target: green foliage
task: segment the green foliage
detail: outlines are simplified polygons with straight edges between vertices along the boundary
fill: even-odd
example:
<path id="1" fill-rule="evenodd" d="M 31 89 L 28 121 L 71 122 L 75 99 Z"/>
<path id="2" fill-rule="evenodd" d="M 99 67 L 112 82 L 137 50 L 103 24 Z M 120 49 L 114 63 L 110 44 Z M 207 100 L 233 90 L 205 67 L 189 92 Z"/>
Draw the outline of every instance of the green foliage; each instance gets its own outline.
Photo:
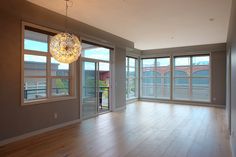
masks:
<path id="1" fill-rule="evenodd" d="M 59 88 L 65 88 L 65 86 L 61 79 L 56 79 L 56 87 Z"/>
<path id="2" fill-rule="evenodd" d="M 61 89 L 63 92 L 67 93 L 66 87 L 67 88 L 69 88 L 65 86 L 66 82 L 64 81 L 63 83 L 62 79 L 56 79 L 56 88 Z"/>
<path id="3" fill-rule="evenodd" d="M 107 85 L 106 81 L 99 80 L 99 84 L 100 90 L 104 91 L 103 92 L 103 96 L 106 98 L 108 98 L 108 88 L 105 87 L 108 87 L 108 83 Z"/>
<path id="4" fill-rule="evenodd" d="M 105 82 L 107 81 L 99 80 L 99 87 L 104 87 L 108 87 L 108 84 Z M 103 90 L 104 88 L 100 88 Z M 105 89 L 106 89 L 107 88 L 105 88 Z"/>

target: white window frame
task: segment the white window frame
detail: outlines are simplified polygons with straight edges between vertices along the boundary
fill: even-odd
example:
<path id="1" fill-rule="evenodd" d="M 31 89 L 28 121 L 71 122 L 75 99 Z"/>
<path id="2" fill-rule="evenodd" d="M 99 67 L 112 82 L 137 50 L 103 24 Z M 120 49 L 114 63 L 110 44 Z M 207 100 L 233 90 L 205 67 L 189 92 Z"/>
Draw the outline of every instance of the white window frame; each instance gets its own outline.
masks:
<path id="1" fill-rule="evenodd" d="M 126 57 L 128 60 L 128 62 L 126 66 L 127 70 L 126 73 L 126 82 L 125 81 L 126 85 L 126 91 L 128 87 L 130 83 L 129 83 L 130 81 L 128 80 L 133 79 L 135 80 L 135 95 L 134 97 L 130 97 L 130 96 L 128 93 L 126 96 L 126 100 L 137 99 L 138 97 L 138 68 L 139 70 L 138 65 L 138 58 L 127 56 Z M 129 70 L 130 67 L 135 69 L 135 77 L 129 77 L 129 75 L 128 76 L 127 74 L 129 74 Z M 135 59 L 135 67 L 131 66 L 130 66 L 129 62 L 129 58 Z"/>
<path id="2" fill-rule="evenodd" d="M 141 63 L 140 72 L 140 84 L 141 94 L 141 98 L 148 99 L 166 100 L 171 100 L 171 92 L 172 94 L 171 89 L 172 91 L 171 87 L 172 83 L 171 72 L 172 74 L 171 69 L 171 65 L 172 59 L 171 61 L 171 56 L 162 56 L 158 57 L 144 58 L 143 57 L 140 61 Z M 161 80 L 164 79 L 169 78 L 170 84 L 170 94 L 169 98 L 159 98 L 157 95 L 157 86 L 153 87 L 153 94 L 154 92 L 153 97 L 151 96 L 143 96 L 143 79 L 145 78 L 149 78 L 156 79 L 160 78 Z M 157 76 L 157 74 L 156 72 L 154 76 L 148 76 L 144 77 L 143 74 L 143 60 L 148 59 L 154 59 L 154 66 L 152 67 L 146 67 L 149 68 L 153 68 L 157 69 L 158 68 L 157 63 L 157 59 L 168 58 L 169 60 L 169 62 L 170 66 L 169 64 L 170 75 L 169 77 L 163 76 Z"/>
<path id="3" fill-rule="evenodd" d="M 173 97 L 172 100 L 177 101 L 185 101 L 196 102 L 211 103 L 211 94 L 212 90 L 211 87 L 212 82 L 211 79 L 211 55 L 209 54 L 195 54 L 197 55 L 192 55 L 178 56 L 174 56 L 173 59 L 173 69 L 172 67 L 173 71 L 172 84 L 173 88 L 172 93 Z M 195 78 L 204 78 L 209 80 L 209 100 L 207 101 L 193 100 L 192 97 L 192 80 Z M 193 67 L 193 57 L 200 57 L 202 56 L 208 56 L 209 58 L 209 75 L 208 77 L 202 76 L 201 77 L 197 76 L 191 76 L 193 75 L 192 71 Z M 189 98 L 191 98 L 186 100 L 184 99 L 175 99 L 174 96 L 174 81 L 176 78 L 185 78 L 189 79 Z M 190 71 L 189 76 L 177 76 L 177 77 L 174 75 L 175 67 L 175 63 L 174 65 L 175 59 L 176 58 L 180 58 L 183 57 L 189 57 L 190 59 L 190 63 L 189 68 L 190 66 Z"/>
<path id="4" fill-rule="evenodd" d="M 25 28 L 26 26 L 38 29 L 44 31 L 51 32 L 56 34 L 59 33 L 58 31 L 44 27 L 33 24 L 26 22 L 22 22 L 22 40 L 21 44 L 22 48 L 21 53 L 21 106 L 25 106 L 29 105 L 45 103 L 49 102 L 66 100 L 75 99 L 77 98 L 76 91 L 76 62 L 73 63 L 69 65 L 69 76 L 51 76 L 51 54 L 48 52 L 41 52 L 32 50 L 25 50 L 24 47 L 24 34 Z M 39 76 L 26 77 L 29 78 L 45 78 L 46 80 L 46 96 L 45 98 L 27 101 L 24 100 L 24 78 L 25 80 L 24 71 L 24 54 L 42 56 L 46 57 L 47 60 L 46 65 L 46 76 L 38 77 Z M 57 79 L 55 78 L 69 79 L 69 95 L 55 96 L 52 95 L 52 79 Z M 48 45 L 48 51 L 49 51 L 49 43 Z"/>
<path id="5" fill-rule="evenodd" d="M 148 99 L 155 100 L 179 102 L 184 102 L 182 103 L 189 102 L 198 103 L 211 104 L 212 102 L 212 76 L 212 63 L 211 52 L 198 53 L 196 52 L 188 55 L 170 54 L 169 56 L 163 55 L 148 57 L 141 57 L 140 62 L 140 84 L 139 82 L 140 88 L 140 99 L 144 99 L 144 100 Z M 198 56 L 209 56 L 209 76 L 207 77 L 192 77 L 192 72 L 189 74 L 191 74 L 191 78 L 190 76 L 186 77 L 189 78 L 189 84 L 191 84 L 192 80 L 192 78 L 208 78 L 209 80 L 209 101 L 202 101 L 194 100 L 174 99 L 174 78 L 178 78 L 174 76 L 174 59 L 180 57 L 190 57 L 192 61 L 192 58 Z M 142 82 L 143 76 L 143 69 L 142 60 L 145 59 L 153 59 L 162 58 L 166 58 L 169 57 L 170 59 L 170 99 L 164 99 L 158 98 L 155 96 L 155 92 L 153 97 L 143 96 L 143 87 Z M 190 62 L 191 66 L 192 66 L 192 62 L 191 60 Z M 184 77 L 177 77 L 180 78 L 186 78 Z M 155 62 L 155 68 L 156 66 L 156 60 Z M 192 68 L 192 67 L 190 67 L 190 71 Z M 153 77 L 148 77 L 151 78 L 155 78 Z M 191 88 L 190 86 L 189 88 Z"/>

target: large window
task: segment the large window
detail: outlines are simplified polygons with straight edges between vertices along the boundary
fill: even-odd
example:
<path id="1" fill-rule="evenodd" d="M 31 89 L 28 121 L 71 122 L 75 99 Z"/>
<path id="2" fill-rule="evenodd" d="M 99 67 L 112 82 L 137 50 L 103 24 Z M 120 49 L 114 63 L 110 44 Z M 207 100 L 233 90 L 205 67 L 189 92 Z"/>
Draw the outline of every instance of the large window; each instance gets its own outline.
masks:
<path id="1" fill-rule="evenodd" d="M 137 84 L 138 82 L 137 75 L 138 77 L 137 72 L 137 66 L 138 68 L 137 60 L 136 58 L 126 57 L 126 98 L 129 99 L 136 98 L 137 96 Z"/>
<path id="2" fill-rule="evenodd" d="M 24 29 L 23 36 L 24 34 L 23 45 L 23 78 L 23 97 L 24 103 L 28 103 L 37 101 L 42 100 L 40 101 L 45 101 L 49 99 L 55 99 L 59 97 L 63 97 L 74 96 L 73 84 L 74 80 L 72 70 L 74 66 L 73 64 L 65 64 L 57 62 L 54 58 L 52 58 L 49 52 L 49 43 L 52 33 L 42 30 L 25 26 L 24 25 Z"/>
<path id="3" fill-rule="evenodd" d="M 164 57 L 166 58 L 156 58 L 146 59 L 142 59 L 141 66 L 142 66 L 141 71 L 141 80 L 142 92 L 141 96 L 144 98 L 151 98 L 166 99 L 170 99 L 170 58 L 168 57 Z"/>
<path id="4" fill-rule="evenodd" d="M 185 100 L 209 102 L 210 100 L 210 76 L 209 69 L 210 71 L 209 60 L 209 56 L 188 56 L 186 57 L 175 57 L 174 60 L 174 66 L 173 91 L 173 99 L 178 100 Z"/>
<path id="5" fill-rule="evenodd" d="M 191 64 L 190 62 L 191 58 L 189 57 L 176 57 L 174 60 L 174 70 L 173 87 L 173 99 L 180 100 L 190 100 L 190 72 Z"/>
<path id="6" fill-rule="evenodd" d="M 174 100 L 185 100 L 189 101 L 210 102 L 210 55 L 197 55 L 195 56 L 177 56 L 172 58 L 168 57 L 158 58 L 143 58 L 141 61 L 141 69 L 140 67 L 141 75 L 140 81 L 141 89 L 141 98 L 165 99 Z M 169 63 L 173 63 L 172 65 Z"/>

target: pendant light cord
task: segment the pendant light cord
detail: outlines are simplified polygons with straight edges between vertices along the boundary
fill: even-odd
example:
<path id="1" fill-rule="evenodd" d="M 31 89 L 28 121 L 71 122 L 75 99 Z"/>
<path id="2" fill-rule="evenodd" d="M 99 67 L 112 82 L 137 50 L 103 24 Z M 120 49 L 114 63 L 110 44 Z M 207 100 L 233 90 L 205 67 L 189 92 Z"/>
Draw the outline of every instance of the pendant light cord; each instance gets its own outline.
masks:
<path id="1" fill-rule="evenodd" d="M 68 30 L 68 27 L 67 29 L 68 25 L 68 8 L 73 6 L 73 1 L 69 0 L 65 0 L 65 4 L 66 8 L 65 7 L 66 12 L 65 17 L 66 15 L 65 20 L 65 31 L 67 34 Z M 70 2 L 70 3 L 69 4 L 69 2 Z"/>
<path id="2" fill-rule="evenodd" d="M 67 33 L 68 32 L 67 28 L 68 22 L 68 6 L 69 8 L 68 3 L 69 0 L 65 0 L 66 6 L 66 12 L 65 25 L 65 32 Z"/>

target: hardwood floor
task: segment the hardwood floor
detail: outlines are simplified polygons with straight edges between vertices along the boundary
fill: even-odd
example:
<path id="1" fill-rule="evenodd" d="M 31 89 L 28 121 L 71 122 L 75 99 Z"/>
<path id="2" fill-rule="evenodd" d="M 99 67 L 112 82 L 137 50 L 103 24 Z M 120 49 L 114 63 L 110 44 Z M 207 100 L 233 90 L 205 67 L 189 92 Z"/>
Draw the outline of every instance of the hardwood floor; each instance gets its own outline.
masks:
<path id="1" fill-rule="evenodd" d="M 193 106 L 166 104 L 147 102 L 138 102 L 128 105 L 125 111 L 103 114 L 98 117 L 86 120 L 78 124 L 73 125 L 24 140 L 10 144 L 0 148 L 0 156 L 3 157 L 231 157 L 227 128 L 225 124 L 225 117 L 223 109 L 197 106 Z"/>

